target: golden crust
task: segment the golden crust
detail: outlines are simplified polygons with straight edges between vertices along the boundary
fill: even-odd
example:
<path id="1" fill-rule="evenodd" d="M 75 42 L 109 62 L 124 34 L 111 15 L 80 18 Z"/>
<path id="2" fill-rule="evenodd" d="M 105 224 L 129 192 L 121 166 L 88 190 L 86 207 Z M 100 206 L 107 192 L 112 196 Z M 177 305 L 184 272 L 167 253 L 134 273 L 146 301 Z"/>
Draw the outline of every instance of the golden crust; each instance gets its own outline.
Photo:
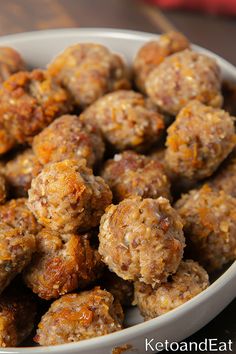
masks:
<path id="1" fill-rule="evenodd" d="M 122 324 L 124 316 L 122 309 L 118 301 L 114 301 L 113 296 L 108 292 L 97 287 L 92 290 L 79 293 L 69 294 L 63 296 L 52 304 L 49 310 L 42 318 L 40 323 L 34 340 L 41 345 L 54 345 L 78 341 L 103 335 L 117 331 L 122 329 Z"/>
<path id="2" fill-rule="evenodd" d="M 6 180 L 4 176 L 5 175 L 0 174 L 0 204 L 2 204 L 6 201 L 7 195 L 8 194 L 7 191 L 7 185 Z"/>
<path id="3" fill-rule="evenodd" d="M 15 73 L 26 69 L 26 66 L 21 56 L 15 49 L 8 47 L 0 47 L 0 83 L 4 82 L 10 76 Z"/>
<path id="4" fill-rule="evenodd" d="M 34 70 L 31 72 L 20 72 L 13 75 L 3 83 L 0 93 L 0 153 L 5 153 L 17 144 L 22 144 L 33 139 L 31 138 L 38 133 L 49 124 L 57 117 L 68 112 L 72 109 L 70 98 L 64 89 L 63 89 L 50 78 L 46 71 L 38 70 Z"/>
<path id="5" fill-rule="evenodd" d="M 181 262 L 177 271 L 166 283 L 163 283 L 154 289 L 150 286 L 140 282 L 135 282 L 135 304 L 137 304 L 143 317 L 147 320 L 157 317 L 172 310 L 193 298 L 209 286 L 208 274 L 198 263 L 191 260 L 187 260 Z"/>

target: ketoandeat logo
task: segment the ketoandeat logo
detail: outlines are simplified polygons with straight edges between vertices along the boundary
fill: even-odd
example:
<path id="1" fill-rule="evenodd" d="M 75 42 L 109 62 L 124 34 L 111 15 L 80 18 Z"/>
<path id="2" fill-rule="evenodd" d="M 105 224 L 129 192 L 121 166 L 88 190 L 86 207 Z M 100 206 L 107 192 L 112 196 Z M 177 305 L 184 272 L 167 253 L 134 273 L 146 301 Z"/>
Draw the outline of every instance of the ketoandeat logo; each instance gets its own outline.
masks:
<path id="1" fill-rule="evenodd" d="M 229 351 L 233 352 L 232 344 L 233 345 L 232 339 L 225 342 L 219 341 L 217 338 L 207 339 L 201 342 L 183 342 L 185 341 L 179 342 L 169 342 L 167 339 L 163 342 L 156 341 L 154 338 L 148 339 L 147 337 L 145 340 L 145 351 L 149 353 L 154 352 L 154 353 L 159 352 L 164 350 L 173 352 L 177 351 L 188 352 L 229 352 Z"/>

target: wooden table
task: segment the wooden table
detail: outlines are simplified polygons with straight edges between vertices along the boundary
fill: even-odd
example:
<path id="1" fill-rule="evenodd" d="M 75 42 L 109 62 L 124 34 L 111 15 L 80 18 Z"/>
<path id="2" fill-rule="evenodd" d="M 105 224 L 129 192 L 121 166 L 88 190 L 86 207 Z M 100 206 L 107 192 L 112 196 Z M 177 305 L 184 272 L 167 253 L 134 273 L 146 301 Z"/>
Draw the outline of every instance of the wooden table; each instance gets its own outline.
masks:
<path id="1" fill-rule="evenodd" d="M 236 23 L 235 18 L 221 18 L 199 13 L 188 13 L 181 11 L 164 11 L 165 18 L 158 12 L 143 7 L 140 2 L 133 0 L 44 0 L 37 1 L 30 0 L 0 0 L 0 35 L 19 32 L 53 28 L 76 27 L 105 27 L 129 29 L 160 33 L 162 29 L 169 26 L 168 21 L 178 29 L 185 33 L 191 41 L 202 46 L 210 49 L 227 59 L 232 63 L 236 65 L 236 51 L 235 47 L 236 29 Z M 235 318 L 236 310 L 236 300 L 234 300 L 220 315 L 209 324 L 189 339 L 198 341 L 202 341 L 206 338 L 217 338 L 222 341 L 230 339 L 234 341 L 234 352 L 236 352 L 236 322 Z"/>

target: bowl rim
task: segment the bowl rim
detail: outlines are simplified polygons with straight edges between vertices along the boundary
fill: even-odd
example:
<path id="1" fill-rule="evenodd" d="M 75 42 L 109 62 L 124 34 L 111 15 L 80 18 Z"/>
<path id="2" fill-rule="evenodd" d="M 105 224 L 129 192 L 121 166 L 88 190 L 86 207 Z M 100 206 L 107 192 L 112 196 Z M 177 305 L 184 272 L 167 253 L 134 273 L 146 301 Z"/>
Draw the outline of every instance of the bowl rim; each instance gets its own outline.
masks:
<path id="1" fill-rule="evenodd" d="M 159 317 L 143 322 L 122 330 L 102 336 L 71 343 L 66 343 L 61 345 L 33 347 L 16 347 L 0 348 L 0 353 L 17 354 L 23 354 L 42 353 L 46 350 L 51 353 L 62 354 L 65 352 L 69 353 L 77 349 L 81 350 L 90 347 L 91 350 L 95 350 L 103 344 L 114 346 L 114 341 L 127 343 L 132 338 L 147 334 L 152 330 L 158 330 L 159 327 L 166 325 L 175 317 L 182 316 L 202 304 L 206 302 L 221 289 L 236 279 L 236 261 L 234 261 L 230 267 L 216 280 L 205 290 L 187 302 Z M 61 38 L 62 33 L 64 37 L 70 37 L 75 34 L 89 36 L 93 35 L 99 38 L 105 38 L 137 40 L 149 40 L 152 38 L 159 38 L 159 34 L 123 29 L 87 27 L 89 28 L 76 28 L 54 29 L 34 31 L 5 35 L 0 37 L 0 45 L 7 44 L 11 45 L 11 42 L 21 43 L 30 40 L 42 40 L 50 36 L 56 39 Z M 232 73 L 236 81 L 236 67 L 220 56 L 209 50 L 197 45 L 192 44 L 193 48 L 216 58 L 219 62 L 220 66 L 225 68 Z"/>

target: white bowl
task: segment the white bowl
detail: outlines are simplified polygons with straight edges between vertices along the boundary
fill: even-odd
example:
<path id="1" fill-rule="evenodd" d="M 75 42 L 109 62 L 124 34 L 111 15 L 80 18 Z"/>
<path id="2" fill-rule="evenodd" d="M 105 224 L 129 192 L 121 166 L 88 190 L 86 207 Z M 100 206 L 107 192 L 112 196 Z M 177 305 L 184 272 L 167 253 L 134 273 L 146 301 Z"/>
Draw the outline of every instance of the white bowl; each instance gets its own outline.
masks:
<path id="1" fill-rule="evenodd" d="M 234 262 L 210 287 L 188 302 L 166 314 L 152 320 L 143 323 L 137 309 L 132 309 L 128 312 L 127 319 L 127 323 L 130 327 L 118 332 L 104 336 L 82 341 L 81 342 L 48 347 L 9 348 L 0 349 L 0 353 L 8 353 L 35 354 L 39 353 L 50 354 L 77 354 L 81 353 L 86 354 L 111 354 L 113 348 L 127 344 L 131 347 L 124 353 L 138 353 L 143 354 L 145 351 L 145 338 L 149 339 L 153 338 L 157 341 L 163 342 L 167 341 L 180 341 L 194 333 L 209 322 L 227 306 L 234 298 L 236 294 L 236 262 Z M 73 29 L 51 30 L 11 35 L 0 38 L 0 45 L 7 45 L 12 46 L 21 52 L 27 63 L 34 67 L 43 67 L 59 52 L 69 45 L 78 42 L 96 42 L 104 44 L 114 51 L 122 53 L 129 63 L 130 63 L 139 47 L 144 43 L 157 35 L 146 33 L 131 31 L 107 29 Z M 226 61 L 213 53 L 197 46 L 194 46 L 195 49 L 205 53 L 216 58 L 222 70 L 223 77 L 229 77 L 236 81 L 236 68 Z"/>

